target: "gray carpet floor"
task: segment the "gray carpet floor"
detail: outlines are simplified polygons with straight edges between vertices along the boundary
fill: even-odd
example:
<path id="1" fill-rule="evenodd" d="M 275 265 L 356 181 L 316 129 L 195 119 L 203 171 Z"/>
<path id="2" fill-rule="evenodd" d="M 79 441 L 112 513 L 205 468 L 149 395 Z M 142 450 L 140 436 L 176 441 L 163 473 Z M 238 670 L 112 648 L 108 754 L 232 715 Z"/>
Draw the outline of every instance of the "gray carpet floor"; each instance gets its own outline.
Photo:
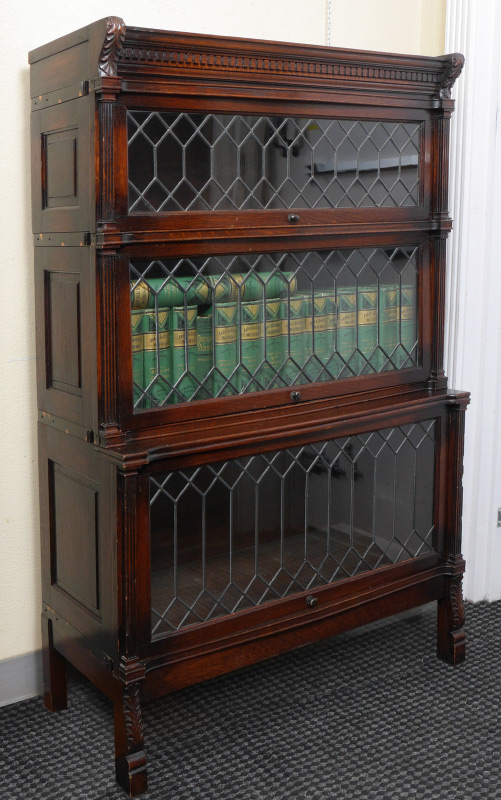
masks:
<path id="1" fill-rule="evenodd" d="M 418 800 L 501 800 L 501 603 L 467 605 L 467 662 L 455 669 L 435 659 L 435 608 L 426 606 L 420 615 L 398 619 L 327 640 L 191 688 L 145 706 L 144 712 L 150 788 L 144 800 Z M 1 800 L 120 800 L 125 797 L 114 781 L 112 704 L 85 681 L 70 686 L 70 708 L 60 714 L 49 714 L 39 697 L 0 709 L 1 758 L 0 791 Z"/>

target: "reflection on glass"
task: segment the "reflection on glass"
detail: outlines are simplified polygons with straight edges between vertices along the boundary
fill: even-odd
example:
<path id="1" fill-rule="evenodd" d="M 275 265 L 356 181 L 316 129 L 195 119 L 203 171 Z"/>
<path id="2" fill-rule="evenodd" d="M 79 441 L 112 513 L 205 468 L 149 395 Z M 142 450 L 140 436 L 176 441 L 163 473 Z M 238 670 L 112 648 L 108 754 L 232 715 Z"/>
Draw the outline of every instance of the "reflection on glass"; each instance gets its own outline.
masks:
<path id="1" fill-rule="evenodd" d="M 152 569 L 152 633 L 158 635 L 317 587 L 433 551 L 433 498 L 435 443 L 435 424 L 432 420 L 168 473 L 153 474 L 150 478 Z"/>
<path id="2" fill-rule="evenodd" d="M 129 209 L 130 213 L 193 210 L 268 209 L 284 208 L 393 207 L 415 206 L 419 204 L 420 123 L 290 118 L 140 111 L 128 111 Z"/>
<path id="3" fill-rule="evenodd" d="M 192 401 L 390 371 L 415 366 L 418 362 L 418 341 L 417 248 L 392 247 L 329 251 L 218 256 L 148 261 L 134 260 L 130 266 L 134 408 L 139 410 Z"/>

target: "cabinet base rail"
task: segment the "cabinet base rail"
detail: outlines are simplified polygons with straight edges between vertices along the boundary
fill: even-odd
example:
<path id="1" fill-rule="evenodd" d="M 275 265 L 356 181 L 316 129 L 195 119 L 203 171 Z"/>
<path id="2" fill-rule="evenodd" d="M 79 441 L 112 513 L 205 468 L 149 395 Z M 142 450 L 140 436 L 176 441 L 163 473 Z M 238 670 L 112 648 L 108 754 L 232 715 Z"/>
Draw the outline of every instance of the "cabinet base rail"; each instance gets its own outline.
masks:
<path id="1" fill-rule="evenodd" d="M 165 638 L 165 654 L 122 659 L 118 668 L 111 669 L 112 661 L 110 657 L 93 650 L 91 642 L 52 609 L 46 607 L 42 615 L 45 704 L 50 711 L 61 711 L 67 706 L 66 661 L 73 665 L 113 701 L 114 710 L 116 779 L 130 797 L 142 794 L 147 788 L 147 765 L 144 743 L 141 703 L 308 644 L 437 600 L 437 656 L 455 666 L 465 658 L 464 608 L 462 594 L 462 573 L 465 564 L 459 557 L 454 564 L 441 565 L 384 583 L 361 595 L 341 598 L 328 604 L 317 605 L 318 617 L 314 620 L 315 605 L 310 615 L 299 616 L 288 627 L 268 626 L 266 631 L 255 628 L 234 637 L 225 637 L 211 646 L 197 648 L 196 654 L 186 651 L 175 656 L 168 652 L 170 637 Z"/>

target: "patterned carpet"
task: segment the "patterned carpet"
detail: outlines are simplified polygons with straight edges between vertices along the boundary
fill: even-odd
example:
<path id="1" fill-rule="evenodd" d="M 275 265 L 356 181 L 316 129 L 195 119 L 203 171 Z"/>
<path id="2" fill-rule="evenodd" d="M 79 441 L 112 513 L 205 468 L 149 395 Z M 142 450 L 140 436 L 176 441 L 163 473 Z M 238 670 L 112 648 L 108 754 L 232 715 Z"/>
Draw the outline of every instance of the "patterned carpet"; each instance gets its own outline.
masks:
<path id="1" fill-rule="evenodd" d="M 405 800 L 501 800 L 501 604 L 467 605 L 467 662 L 455 669 L 435 659 L 435 619 L 433 607 L 426 606 L 420 616 L 400 619 L 328 640 L 192 688 L 147 705 L 144 712 L 150 788 L 144 800 Z M 112 705 L 88 683 L 80 682 L 70 687 L 70 707 L 59 715 L 48 713 L 39 697 L 0 709 L 0 733 L 3 767 L 0 771 L 0 797 L 4 800 L 122 800 L 125 796 L 114 782 Z"/>

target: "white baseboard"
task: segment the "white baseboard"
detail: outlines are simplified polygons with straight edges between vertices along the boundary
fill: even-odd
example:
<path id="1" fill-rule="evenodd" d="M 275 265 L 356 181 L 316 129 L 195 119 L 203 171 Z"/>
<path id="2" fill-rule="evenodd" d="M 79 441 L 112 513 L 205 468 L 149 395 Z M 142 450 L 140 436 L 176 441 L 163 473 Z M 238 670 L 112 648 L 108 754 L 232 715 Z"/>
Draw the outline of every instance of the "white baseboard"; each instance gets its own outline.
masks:
<path id="1" fill-rule="evenodd" d="M 0 707 L 17 702 L 39 695 L 43 694 L 42 663 L 42 654 L 40 650 L 20 656 L 0 661 Z"/>

